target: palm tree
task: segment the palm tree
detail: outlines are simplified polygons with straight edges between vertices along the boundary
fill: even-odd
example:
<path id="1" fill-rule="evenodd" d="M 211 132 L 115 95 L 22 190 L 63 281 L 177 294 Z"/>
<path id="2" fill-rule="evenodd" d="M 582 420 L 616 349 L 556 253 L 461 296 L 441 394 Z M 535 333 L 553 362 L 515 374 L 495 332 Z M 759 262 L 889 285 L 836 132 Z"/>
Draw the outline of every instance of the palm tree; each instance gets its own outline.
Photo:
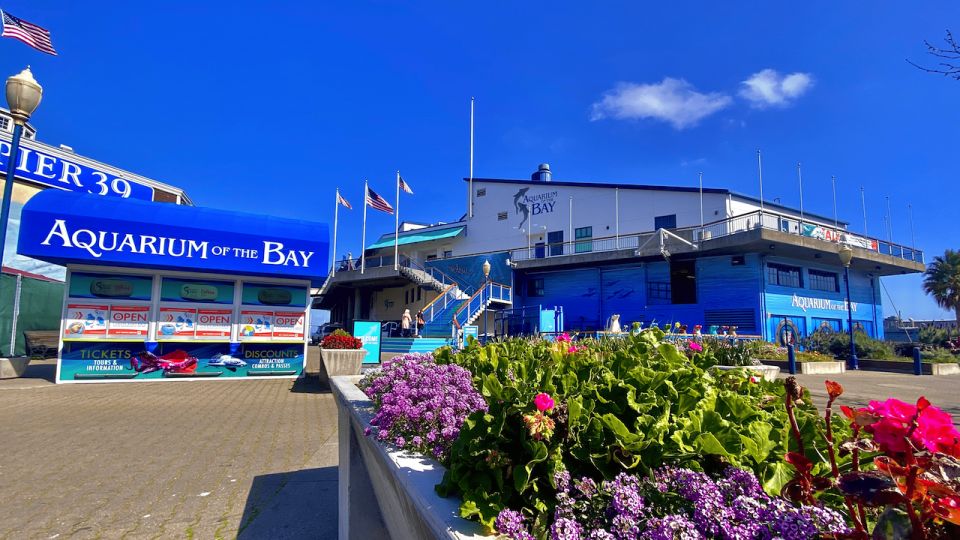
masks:
<path id="1" fill-rule="evenodd" d="M 960 325 L 960 252 L 948 248 L 942 256 L 936 256 L 925 272 L 923 286 L 924 291 L 933 297 L 937 304 L 944 309 L 949 309 L 955 312 L 958 325 Z"/>

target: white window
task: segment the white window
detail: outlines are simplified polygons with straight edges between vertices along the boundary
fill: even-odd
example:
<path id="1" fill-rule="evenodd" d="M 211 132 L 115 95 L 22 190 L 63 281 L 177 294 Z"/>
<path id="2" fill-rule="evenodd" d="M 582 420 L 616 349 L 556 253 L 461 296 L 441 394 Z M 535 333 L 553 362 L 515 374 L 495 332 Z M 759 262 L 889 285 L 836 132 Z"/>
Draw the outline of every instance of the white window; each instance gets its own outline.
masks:
<path id="1" fill-rule="evenodd" d="M 6 117 L 0 116 L 0 130 L 7 131 L 11 130 L 10 129 L 10 119 Z"/>

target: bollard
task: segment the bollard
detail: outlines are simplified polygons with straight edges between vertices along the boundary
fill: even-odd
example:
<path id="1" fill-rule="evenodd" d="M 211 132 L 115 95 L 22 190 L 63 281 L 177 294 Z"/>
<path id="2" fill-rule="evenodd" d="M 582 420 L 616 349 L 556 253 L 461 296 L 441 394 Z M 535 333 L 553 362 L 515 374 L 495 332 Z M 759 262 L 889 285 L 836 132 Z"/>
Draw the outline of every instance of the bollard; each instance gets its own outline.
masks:
<path id="1" fill-rule="evenodd" d="M 795 375 L 797 372 L 797 368 L 795 352 L 793 344 L 788 344 L 787 346 L 788 366 L 788 370 L 791 375 Z"/>
<path id="2" fill-rule="evenodd" d="M 919 347 L 913 347 L 913 359 L 914 375 L 918 376 L 922 375 L 922 362 L 921 351 Z"/>

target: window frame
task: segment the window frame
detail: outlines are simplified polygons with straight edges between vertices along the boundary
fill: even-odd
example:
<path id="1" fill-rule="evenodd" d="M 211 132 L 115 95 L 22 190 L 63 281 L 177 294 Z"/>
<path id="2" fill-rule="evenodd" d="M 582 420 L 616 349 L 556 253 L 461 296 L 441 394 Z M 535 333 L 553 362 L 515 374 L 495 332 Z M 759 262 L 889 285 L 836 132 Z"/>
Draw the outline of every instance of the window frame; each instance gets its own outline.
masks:
<path id="1" fill-rule="evenodd" d="M 808 285 L 810 290 L 814 290 L 826 292 L 840 292 L 840 282 L 839 273 L 816 269 L 808 269 Z M 825 288 L 818 285 L 824 280 L 832 280 L 832 288 Z"/>
<path id="2" fill-rule="evenodd" d="M 768 263 L 766 265 L 766 279 L 768 284 L 776 286 L 795 288 L 803 288 L 804 284 L 802 268 L 790 265 L 778 263 Z M 786 278 L 781 277 L 785 274 L 795 274 L 797 275 L 795 284 L 792 279 L 788 283 Z"/>
<path id="3" fill-rule="evenodd" d="M 583 253 L 592 252 L 592 243 L 593 235 L 592 226 L 586 226 L 584 227 L 575 228 L 574 233 L 575 248 L 574 253 Z"/>

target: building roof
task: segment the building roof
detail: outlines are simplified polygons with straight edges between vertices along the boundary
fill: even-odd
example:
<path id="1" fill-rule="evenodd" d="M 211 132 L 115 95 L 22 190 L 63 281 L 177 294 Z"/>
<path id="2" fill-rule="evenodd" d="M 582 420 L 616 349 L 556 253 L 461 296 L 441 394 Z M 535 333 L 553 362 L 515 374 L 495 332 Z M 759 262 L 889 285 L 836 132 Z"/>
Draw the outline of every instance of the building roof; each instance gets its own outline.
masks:
<path id="1" fill-rule="evenodd" d="M 442 229 L 418 229 L 400 234 L 397 241 L 398 245 L 404 245 L 442 239 L 455 237 L 461 234 L 465 228 L 463 225 L 458 227 Z M 384 248 L 394 245 L 394 235 L 383 235 L 377 242 L 367 247 L 368 250 Z"/>
<path id="2" fill-rule="evenodd" d="M 552 180 L 548 181 L 525 179 L 506 179 L 484 178 L 472 178 L 474 182 L 494 183 L 505 184 L 548 185 L 568 187 L 594 187 L 599 188 L 650 191 L 661 191 L 691 193 L 700 193 L 700 187 L 639 184 Z M 707 194 L 713 194 L 728 195 L 759 204 L 761 199 L 722 188 L 712 188 L 704 187 L 702 191 Z M 798 213 L 799 209 L 764 200 L 762 204 L 766 207 Z M 804 214 L 820 221 L 832 222 L 833 218 L 805 211 Z M 837 221 L 838 224 L 846 226 L 849 222 Z M 470 178 L 463 178 L 464 181 L 470 181 Z"/>

